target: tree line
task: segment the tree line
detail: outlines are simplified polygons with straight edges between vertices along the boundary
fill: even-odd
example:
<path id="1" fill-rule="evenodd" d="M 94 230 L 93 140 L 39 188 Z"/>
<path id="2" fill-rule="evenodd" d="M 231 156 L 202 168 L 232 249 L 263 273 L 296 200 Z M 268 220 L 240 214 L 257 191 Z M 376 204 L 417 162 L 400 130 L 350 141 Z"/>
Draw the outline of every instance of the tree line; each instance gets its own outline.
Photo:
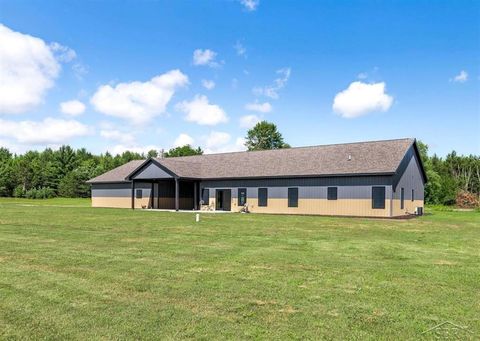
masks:
<path id="1" fill-rule="evenodd" d="M 421 156 L 428 180 L 425 189 L 425 202 L 429 204 L 441 204 L 446 205 L 461 204 L 458 202 L 464 198 L 468 198 L 469 203 L 464 204 L 468 206 L 478 206 L 480 195 L 480 156 L 474 155 L 465 156 L 459 155 L 454 151 L 450 152 L 445 158 L 440 157 L 435 154 L 431 156 L 428 153 L 428 145 L 418 141 L 419 152 Z"/>
<path id="2" fill-rule="evenodd" d="M 48 148 L 43 151 L 29 151 L 20 155 L 14 154 L 5 148 L 0 148 L 0 196 L 7 197 L 46 198 L 59 196 L 64 197 L 90 197 L 90 187 L 86 181 L 133 160 L 144 159 L 150 157 L 174 157 L 204 154 L 200 147 L 194 148 L 189 145 L 173 148 L 164 153 L 160 151 L 152 150 L 145 154 L 136 153 L 128 151 L 117 155 L 107 153 L 95 155 L 82 148 L 76 150 L 67 145 L 55 150 Z M 480 193 L 480 157 L 473 155 L 466 156 L 458 155 L 454 150 L 444 158 L 428 154 L 428 146 L 422 142 L 418 142 L 419 149 L 428 179 L 425 191 L 425 202 L 431 204 L 452 205 L 459 201 L 459 195 L 467 193 L 478 204 Z M 290 147 L 284 140 L 275 124 L 263 121 L 248 131 L 245 145 L 248 150 L 277 149 Z"/>

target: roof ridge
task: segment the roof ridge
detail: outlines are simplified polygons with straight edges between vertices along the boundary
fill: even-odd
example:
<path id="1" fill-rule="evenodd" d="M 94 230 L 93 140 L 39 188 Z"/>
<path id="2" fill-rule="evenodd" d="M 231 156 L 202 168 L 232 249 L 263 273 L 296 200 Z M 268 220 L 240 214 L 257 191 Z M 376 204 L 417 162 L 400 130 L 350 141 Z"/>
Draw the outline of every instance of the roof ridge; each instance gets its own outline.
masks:
<path id="1" fill-rule="evenodd" d="M 410 140 L 415 140 L 415 138 L 401 138 L 381 140 L 376 140 L 362 141 L 342 143 L 337 143 L 317 145 L 301 146 L 287 148 L 271 149 L 257 150 L 247 151 L 249 150 L 243 151 L 237 151 L 218 153 L 205 154 L 174 157 L 170 157 L 167 159 L 183 159 L 197 157 L 203 157 L 211 155 L 221 155 L 238 154 L 243 153 L 272 152 L 286 150 L 299 149 L 303 149 L 319 147 L 324 147 L 342 145 L 361 144 L 372 143 L 389 142 L 393 141 Z M 162 158 L 156 157 L 155 159 L 161 160 L 166 158 Z"/>

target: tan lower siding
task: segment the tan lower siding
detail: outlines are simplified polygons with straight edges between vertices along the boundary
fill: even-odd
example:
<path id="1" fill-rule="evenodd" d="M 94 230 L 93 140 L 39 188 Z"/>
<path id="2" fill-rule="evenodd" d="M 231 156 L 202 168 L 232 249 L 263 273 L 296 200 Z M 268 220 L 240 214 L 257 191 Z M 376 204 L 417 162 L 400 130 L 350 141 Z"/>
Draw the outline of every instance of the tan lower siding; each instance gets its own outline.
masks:
<path id="1" fill-rule="evenodd" d="M 259 213 L 301 214 L 326 215 L 353 216 L 390 217 L 390 204 L 389 199 L 385 200 L 385 209 L 372 209 L 372 203 L 371 199 L 341 199 L 337 200 L 315 199 L 299 199 L 298 203 L 298 207 L 288 207 L 288 199 L 278 199 L 268 198 L 268 207 L 259 207 L 257 199 L 250 198 L 248 202 L 250 212 Z M 232 202 L 232 211 L 240 211 L 235 198 Z"/>
<path id="2" fill-rule="evenodd" d="M 131 208 L 131 198 L 127 197 L 92 197 L 92 207 L 103 207 L 124 208 Z"/>
<path id="3" fill-rule="evenodd" d="M 127 197 L 92 197 L 92 207 L 101 207 L 124 208 L 131 208 L 131 198 Z M 174 198 L 160 198 L 160 209 L 175 209 L 175 202 Z M 193 199 L 187 198 L 180 198 L 179 202 L 180 206 L 180 209 L 192 209 L 193 205 Z M 151 205 L 149 197 L 139 199 L 135 199 L 135 208 L 142 208 L 142 206 L 148 207 Z M 155 207 L 157 206 L 157 202 L 155 202 Z"/>
<path id="4" fill-rule="evenodd" d="M 342 199 L 336 200 L 314 199 L 299 199 L 298 207 L 288 207 L 288 199 L 268 199 L 268 207 L 259 207 L 256 199 L 248 199 L 249 211 L 256 213 L 302 214 L 357 216 L 382 217 L 390 217 L 389 208 L 391 203 L 387 199 L 385 203 L 385 209 L 371 209 L 372 203 L 370 199 Z M 100 207 L 131 208 L 131 199 L 126 197 L 94 197 L 92 200 L 92 207 Z M 411 201 L 405 199 L 405 209 L 400 210 L 400 200 L 393 200 L 392 204 L 393 216 L 401 216 L 415 213 L 415 207 L 423 207 L 423 201 L 419 200 Z M 148 205 L 149 198 L 135 199 L 135 207 L 140 209 L 142 205 Z M 240 210 L 237 204 L 237 198 L 232 199 L 232 211 L 236 212 Z M 163 202 L 166 208 L 172 208 L 175 203 L 170 199 Z M 216 199 L 210 198 L 210 205 L 214 207 Z M 184 204 L 187 205 L 187 202 L 180 204 Z"/>
<path id="5" fill-rule="evenodd" d="M 392 208 L 393 216 L 402 216 L 412 214 L 416 213 L 415 212 L 415 208 L 418 207 L 424 207 L 424 203 L 423 200 L 413 200 L 415 201 L 408 200 L 404 200 L 404 209 L 401 209 L 401 200 L 395 198 L 392 202 Z"/>

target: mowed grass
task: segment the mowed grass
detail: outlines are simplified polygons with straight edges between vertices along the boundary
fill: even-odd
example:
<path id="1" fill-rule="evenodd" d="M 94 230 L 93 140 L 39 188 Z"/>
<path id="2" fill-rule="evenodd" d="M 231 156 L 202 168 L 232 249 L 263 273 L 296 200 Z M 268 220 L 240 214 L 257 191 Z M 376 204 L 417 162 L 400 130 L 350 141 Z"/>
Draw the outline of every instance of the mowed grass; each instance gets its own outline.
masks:
<path id="1" fill-rule="evenodd" d="M 421 333 L 441 322 L 449 321 L 469 329 L 460 333 L 461 339 L 478 339 L 480 332 L 480 214 L 476 212 L 432 212 L 424 217 L 408 220 L 393 220 L 241 214 L 202 214 L 200 223 L 195 223 L 194 214 L 80 207 L 88 200 L 72 201 L 73 207 L 64 202 L 32 206 L 43 201 L 23 201 L 13 204 L 13 200 L 2 199 L 0 203 L 0 339 L 227 339 L 382 339 L 389 340 L 431 338 L 438 337 L 435 333 Z"/>

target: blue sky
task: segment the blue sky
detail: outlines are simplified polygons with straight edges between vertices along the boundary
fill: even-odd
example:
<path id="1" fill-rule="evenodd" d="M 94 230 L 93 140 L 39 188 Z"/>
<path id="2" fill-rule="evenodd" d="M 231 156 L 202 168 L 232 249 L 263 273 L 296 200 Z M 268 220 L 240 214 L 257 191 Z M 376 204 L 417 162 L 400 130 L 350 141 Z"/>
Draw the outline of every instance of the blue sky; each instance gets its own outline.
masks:
<path id="1" fill-rule="evenodd" d="M 289 144 L 299 146 L 408 137 L 415 137 L 429 144 L 431 151 L 443 155 L 452 150 L 465 154 L 480 154 L 480 4 L 474 1 L 269 1 L 265 0 L 165 1 L 0 1 L 0 144 L 16 152 L 68 143 L 75 147 L 85 147 L 93 152 L 160 149 L 188 142 L 212 152 L 240 150 L 248 127 L 258 119 L 275 122 Z"/>

